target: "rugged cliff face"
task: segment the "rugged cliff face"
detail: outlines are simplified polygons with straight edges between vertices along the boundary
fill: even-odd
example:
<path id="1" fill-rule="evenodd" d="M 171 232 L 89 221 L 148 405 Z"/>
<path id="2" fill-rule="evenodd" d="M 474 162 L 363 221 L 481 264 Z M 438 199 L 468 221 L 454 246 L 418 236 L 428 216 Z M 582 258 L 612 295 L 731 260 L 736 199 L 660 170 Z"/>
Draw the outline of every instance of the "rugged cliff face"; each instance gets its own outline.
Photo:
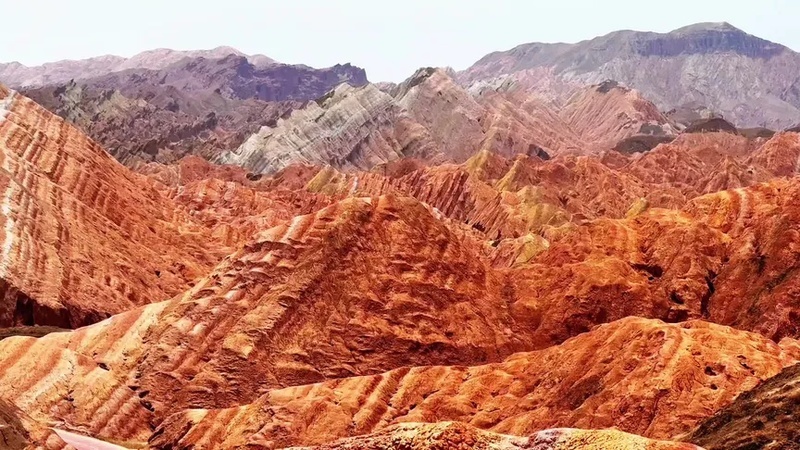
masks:
<path id="1" fill-rule="evenodd" d="M 664 34 L 628 31 L 620 31 L 575 44 L 524 44 L 508 51 L 488 54 L 459 76 L 466 85 L 499 77 L 511 79 L 549 99 L 562 102 L 583 85 L 599 83 L 608 79 L 615 80 L 640 91 L 665 111 L 689 105 L 702 105 L 722 114 L 737 125 L 742 127 L 765 126 L 775 129 L 783 129 L 800 121 L 800 104 L 797 94 L 798 78 L 796 74 L 800 68 L 800 55 L 785 47 L 750 35 L 726 23 L 714 24 L 697 24 Z"/>

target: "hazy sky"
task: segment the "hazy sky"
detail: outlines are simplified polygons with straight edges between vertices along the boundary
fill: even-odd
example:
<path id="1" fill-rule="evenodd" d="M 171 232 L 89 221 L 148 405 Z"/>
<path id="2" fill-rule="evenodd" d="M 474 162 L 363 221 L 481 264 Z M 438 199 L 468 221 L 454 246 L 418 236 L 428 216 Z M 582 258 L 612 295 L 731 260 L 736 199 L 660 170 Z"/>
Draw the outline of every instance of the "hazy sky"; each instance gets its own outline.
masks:
<path id="1" fill-rule="evenodd" d="M 422 66 L 451 66 L 460 71 L 485 54 L 527 42 L 575 42 L 622 28 L 663 32 L 696 22 L 726 21 L 750 33 L 800 50 L 800 0 L 673 0 L 658 2 L 639 0 L 404 0 L 392 1 L 340 0 L 191 0 L 0 0 L 0 62 L 19 61 L 29 66 L 62 59 L 77 59 L 106 54 L 129 56 L 144 50 L 161 47 L 185 50 L 229 45 L 248 53 L 261 53 L 283 62 L 323 67 L 346 61 L 365 68 L 371 81 L 400 81 Z"/>

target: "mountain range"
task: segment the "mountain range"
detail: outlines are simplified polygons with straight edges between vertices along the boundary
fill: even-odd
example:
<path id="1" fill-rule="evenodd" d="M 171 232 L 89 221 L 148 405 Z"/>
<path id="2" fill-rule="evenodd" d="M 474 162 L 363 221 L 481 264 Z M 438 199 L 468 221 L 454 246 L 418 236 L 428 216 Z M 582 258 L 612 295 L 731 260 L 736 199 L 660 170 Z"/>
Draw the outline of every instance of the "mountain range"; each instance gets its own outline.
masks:
<path id="1" fill-rule="evenodd" d="M 485 57 L 465 72 L 427 66 L 400 83 L 370 83 L 364 70 L 346 63 L 323 69 L 283 64 L 226 48 L 205 52 L 154 51 L 126 60 L 91 60 L 15 70 L 11 88 L 0 85 L 0 446 L 12 450 L 523 449 L 542 450 L 689 450 L 799 448 L 797 387 L 800 367 L 800 128 L 754 126 L 712 100 L 770 101 L 766 81 L 722 90 L 723 77 L 748 79 L 790 68 L 791 51 L 722 24 L 700 24 L 666 34 L 621 32 L 580 44 L 531 44 Z M 656 87 L 663 70 L 693 70 L 714 60 L 731 68 L 746 60 L 766 71 L 717 72 L 702 101 L 685 100 L 680 83 Z M 625 64 L 651 74 L 643 85 L 603 74 Z"/>
<path id="2" fill-rule="evenodd" d="M 487 55 L 458 75 L 464 84 L 495 83 L 509 78 L 526 89 L 537 91 L 553 103 L 560 104 L 581 86 L 611 79 L 636 89 L 653 102 L 664 112 L 680 108 L 709 108 L 741 127 L 761 126 L 781 129 L 800 123 L 800 55 L 787 47 L 750 35 L 726 23 L 701 23 L 681 28 L 668 33 L 621 31 L 574 44 L 523 44 L 512 49 Z"/>

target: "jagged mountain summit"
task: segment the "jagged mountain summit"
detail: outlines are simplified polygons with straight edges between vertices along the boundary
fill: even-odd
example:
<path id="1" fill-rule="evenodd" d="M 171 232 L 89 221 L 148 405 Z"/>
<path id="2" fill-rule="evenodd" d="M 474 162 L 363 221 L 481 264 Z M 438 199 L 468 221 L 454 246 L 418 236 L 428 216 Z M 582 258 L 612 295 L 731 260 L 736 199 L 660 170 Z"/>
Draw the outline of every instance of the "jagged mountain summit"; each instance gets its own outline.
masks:
<path id="1" fill-rule="evenodd" d="M 556 102 L 561 102 L 580 86 L 598 83 L 608 79 L 615 80 L 640 91 L 664 112 L 687 105 L 702 105 L 722 114 L 729 120 L 742 127 L 764 126 L 780 129 L 795 125 L 800 119 L 800 55 L 787 47 L 753 36 L 727 23 L 700 23 L 664 33 L 621 31 L 574 44 L 550 44 L 536 43 L 524 44 L 507 51 L 494 52 L 485 56 L 459 75 L 461 81 L 467 85 L 478 82 L 486 82 L 500 78 L 510 78 Z"/>
<path id="2" fill-rule="evenodd" d="M 203 58 L 208 59 L 219 59 L 231 55 L 244 57 L 251 63 L 257 66 L 266 66 L 277 62 L 264 55 L 247 55 L 236 49 L 225 45 L 209 50 L 182 51 L 163 48 L 145 51 L 128 58 L 111 55 L 106 55 L 80 60 L 68 60 L 46 63 L 39 66 L 27 66 L 17 62 L 0 64 L 0 81 L 8 86 L 16 88 L 23 87 L 39 87 L 47 85 L 66 83 L 71 80 L 80 80 L 105 75 L 109 73 L 132 69 L 142 69 L 159 70 L 185 59 Z"/>

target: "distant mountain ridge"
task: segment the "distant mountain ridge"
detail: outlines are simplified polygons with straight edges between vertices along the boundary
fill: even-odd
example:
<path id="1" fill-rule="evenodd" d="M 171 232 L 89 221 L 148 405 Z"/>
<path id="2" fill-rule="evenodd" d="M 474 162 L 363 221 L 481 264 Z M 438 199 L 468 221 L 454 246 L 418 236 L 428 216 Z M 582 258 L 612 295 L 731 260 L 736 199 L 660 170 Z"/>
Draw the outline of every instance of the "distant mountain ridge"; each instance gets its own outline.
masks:
<path id="1" fill-rule="evenodd" d="M 549 44 L 535 43 L 523 44 L 507 51 L 489 53 L 459 75 L 459 80 L 466 85 L 511 79 L 521 87 L 539 92 L 544 97 L 557 103 L 569 97 L 578 87 L 614 80 L 637 90 L 665 111 L 691 104 L 699 104 L 721 113 L 729 120 L 742 127 L 763 126 L 774 128 L 786 128 L 800 121 L 800 55 L 789 48 L 749 34 L 727 23 L 697 23 L 666 33 L 643 32 L 624 30 L 573 44 Z"/>
<path id="2" fill-rule="evenodd" d="M 112 55 L 106 55 L 78 60 L 65 60 L 47 63 L 37 66 L 27 66 L 17 62 L 0 64 L 0 80 L 10 86 L 15 87 L 39 87 L 44 85 L 64 83 L 73 80 L 90 78 L 130 69 L 143 69 L 158 70 L 163 69 L 184 59 L 191 58 L 219 59 L 232 55 L 243 56 L 252 64 L 258 66 L 265 66 L 278 63 L 274 60 L 262 54 L 248 55 L 230 46 L 221 46 L 213 49 L 182 51 L 162 48 L 145 51 L 128 58 Z"/>
<path id="3" fill-rule="evenodd" d="M 366 71 L 350 64 L 338 64 L 330 68 L 318 69 L 303 65 L 289 65 L 271 62 L 261 65 L 252 56 L 242 55 L 229 47 L 190 56 L 157 50 L 129 60 L 123 64 L 154 67 L 181 58 L 161 69 L 137 67 L 59 83 L 20 89 L 50 110 L 80 127 L 109 150 L 119 161 L 129 165 L 142 161 L 172 162 L 188 154 L 211 157 L 224 150 L 235 148 L 248 136 L 263 126 L 272 124 L 289 110 L 321 96 L 341 83 L 359 86 L 367 83 Z"/>

